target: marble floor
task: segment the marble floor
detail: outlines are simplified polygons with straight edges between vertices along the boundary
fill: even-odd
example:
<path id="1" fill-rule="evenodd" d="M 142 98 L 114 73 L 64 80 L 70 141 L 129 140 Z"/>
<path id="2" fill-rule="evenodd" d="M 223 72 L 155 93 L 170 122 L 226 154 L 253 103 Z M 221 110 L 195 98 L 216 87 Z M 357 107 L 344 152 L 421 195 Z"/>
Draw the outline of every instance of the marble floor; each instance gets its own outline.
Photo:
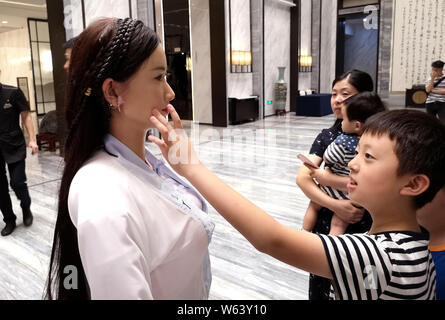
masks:
<path id="1" fill-rule="evenodd" d="M 330 126 L 335 121 L 333 116 L 314 118 L 295 116 L 293 113 L 278 117 L 272 116 L 260 121 L 222 128 L 186 123 L 186 129 L 193 141 L 202 162 L 223 180 L 257 205 L 265 210 L 282 224 L 294 228 L 300 228 L 308 200 L 296 184 L 296 175 L 300 166 L 296 154 L 308 151 L 313 140 L 320 130 Z M 47 273 L 57 206 L 57 196 L 63 164 L 62 160 L 57 154 L 45 151 L 27 158 L 27 169 L 28 183 L 32 200 L 32 210 L 35 216 L 34 223 L 30 228 L 25 228 L 22 223 L 21 211 L 15 195 L 11 193 L 18 226 L 14 233 L 7 237 L 0 237 L 0 299 L 41 299 Z M 283 300 L 307 299 L 308 274 L 259 252 L 212 209 L 210 214 L 216 225 L 210 246 L 213 280 L 209 299 L 259 299 L 278 299 Z M 149 148 L 159 154 L 156 146 L 150 143 Z M 0 221 L 0 229 L 5 225 Z"/>

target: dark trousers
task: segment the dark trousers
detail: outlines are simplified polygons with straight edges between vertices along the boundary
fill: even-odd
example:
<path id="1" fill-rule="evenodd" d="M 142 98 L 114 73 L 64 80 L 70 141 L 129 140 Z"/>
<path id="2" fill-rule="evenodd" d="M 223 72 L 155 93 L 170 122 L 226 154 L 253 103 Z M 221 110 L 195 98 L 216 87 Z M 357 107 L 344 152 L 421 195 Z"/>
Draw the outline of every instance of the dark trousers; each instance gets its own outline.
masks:
<path id="1" fill-rule="evenodd" d="M 25 164 L 25 160 L 17 162 L 8 165 L 7 164 L 10 178 L 10 184 L 20 202 L 21 208 L 30 208 L 31 202 L 26 181 Z M 0 151 L 0 209 L 3 215 L 3 219 L 5 223 L 15 222 L 16 217 L 13 211 L 12 204 L 9 192 L 7 176 L 6 175 L 6 163 Z"/>
<path id="2" fill-rule="evenodd" d="M 445 102 L 435 102 L 431 103 L 427 103 L 426 106 L 427 113 L 428 113 L 434 116 L 434 117 L 438 117 L 440 121 L 444 124 L 445 124 Z"/>

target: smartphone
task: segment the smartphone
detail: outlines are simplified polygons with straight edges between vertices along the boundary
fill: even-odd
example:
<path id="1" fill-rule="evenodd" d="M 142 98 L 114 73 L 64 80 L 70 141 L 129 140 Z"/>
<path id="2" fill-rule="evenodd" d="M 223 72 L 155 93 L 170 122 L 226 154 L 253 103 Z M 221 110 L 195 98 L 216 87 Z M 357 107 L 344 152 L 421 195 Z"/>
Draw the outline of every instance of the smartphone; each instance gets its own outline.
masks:
<path id="1" fill-rule="evenodd" d="M 316 165 L 310 160 L 305 156 L 301 154 L 297 155 L 298 159 L 302 161 L 304 165 L 305 165 L 311 168 L 318 169 L 320 168 Z"/>

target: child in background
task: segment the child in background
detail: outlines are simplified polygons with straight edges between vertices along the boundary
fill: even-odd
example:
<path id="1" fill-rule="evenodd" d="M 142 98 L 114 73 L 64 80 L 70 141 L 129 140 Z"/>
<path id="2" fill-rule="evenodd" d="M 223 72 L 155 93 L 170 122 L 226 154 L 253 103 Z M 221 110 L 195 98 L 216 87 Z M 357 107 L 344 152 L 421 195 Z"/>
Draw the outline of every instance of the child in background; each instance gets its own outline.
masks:
<path id="1" fill-rule="evenodd" d="M 325 169 L 317 169 L 307 166 L 312 172 L 311 176 L 317 180 L 321 189 L 332 198 L 349 200 L 346 187 L 350 171 L 348 167 L 349 162 L 354 158 L 356 148 L 363 131 L 364 124 L 368 118 L 375 114 L 386 110 L 385 106 L 378 95 L 372 92 L 362 92 L 347 99 L 343 102 L 342 111 L 343 118 L 342 125 L 342 129 L 343 133 L 333 142 L 328 147 L 324 155 Z M 303 222 L 303 229 L 310 232 L 313 228 L 317 220 L 318 212 L 322 207 L 318 203 L 311 201 L 306 212 Z M 331 221 L 330 234 L 335 235 L 343 234 L 349 225 L 334 214 Z"/>
<path id="2" fill-rule="evenodd" d="M 441 300 L 445 300 L 445 221 L 444 217 L 445 213 L 445 184 L 433 200 L 417 211 L 417 219 L 420 225 L 427 229 L 430 235 L 429 244 L 429 250 L 430 250 L 434 261 L 436 272 L 436 299 Z"/>

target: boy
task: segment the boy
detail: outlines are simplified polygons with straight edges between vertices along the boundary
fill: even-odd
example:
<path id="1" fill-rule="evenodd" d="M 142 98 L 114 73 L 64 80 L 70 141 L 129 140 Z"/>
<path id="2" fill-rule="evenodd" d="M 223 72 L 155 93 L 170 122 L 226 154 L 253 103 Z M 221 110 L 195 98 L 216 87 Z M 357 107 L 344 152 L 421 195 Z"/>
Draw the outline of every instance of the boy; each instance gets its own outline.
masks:
<path id="1" fill-rule="evenodd" d="M 417 219 L 420 225 L 427 229 L 430 235 L 429 245 L 429 249 L 431 252 L 435 266 L 436 272 L 436 299 L 441 300 L 445 300 L 445 221 L 444 217 L 445 209 L 445 184 L 433 200 L 417 211 Z"/>
<path id="2" fill-rule="evenodd" d="M 428 239 L 421 231 L 416 219 L 416 210 L 432 199 L 445 182 L 445 172 L 442 167 L 445 162 L 445 128 L 438 120 L 423 112 L 411 110 L 398 110 L 379 113 L 368 119 L 357 149 L 357 155 L 349 164 L 351 173 L 348 185 L 350 199 L 369 210 L 373 220 L 371 230 L 365 234 L 352 234 L 335 236 L 317 235 L 284 226 L 225 184 L 200 162 L 184 132 L 180 119 L 173 107 L 169 106 L 175 130 L 157 110 L 153 110 L 152 122 L 162 135 L 164 141 L 150 135 L 150 140 L 159 146 L 164 156 L 176 171 L 187 178 L 221 215 L 239 231 L 259 250 L 289 264 L 314 274 L 333 280 L 336 298 L 368 300 L 385 299 L 435 299 L 435 269 L 428 247 Z M 187 152 L 189 162 L 178 161 L 177 156 Z"/>
<path id="3" fill-rule="evenodd" d="M 347 180 L 342 180 L 343 190 L 334 187 L 333 183 L 338 180 L 338 176 L 347 177 L 349 174 L 348 164 L 354 158 L 357 145 L 363 130 L 364 124 L 368 118 L 375 114 L 386 110 L 385 106 L 378 95 L 372 92 L 364 92 L 355 95 L 345 100 L 341 110 L 343 118 L 342 125 L 342 129 L 343 133 L 333 142 L 327 148 L 323 158 L 325 163 L 325 166 L 331 170 L 318 169 L 314 169 L 308 166 L 311 171 L 311 176 L 317 180 L 321 189 L 332 198 L 349 200 L 346 188 Z M 304 230 L 311 232 L 317 220 L 318 212 L 322 207 L 318 204 L 311 201 L 304 217 L 303 226 Z M 349 225 L 334 214 L 331 221 L 330 235 L 336 235 L 343 234 Z"/>

